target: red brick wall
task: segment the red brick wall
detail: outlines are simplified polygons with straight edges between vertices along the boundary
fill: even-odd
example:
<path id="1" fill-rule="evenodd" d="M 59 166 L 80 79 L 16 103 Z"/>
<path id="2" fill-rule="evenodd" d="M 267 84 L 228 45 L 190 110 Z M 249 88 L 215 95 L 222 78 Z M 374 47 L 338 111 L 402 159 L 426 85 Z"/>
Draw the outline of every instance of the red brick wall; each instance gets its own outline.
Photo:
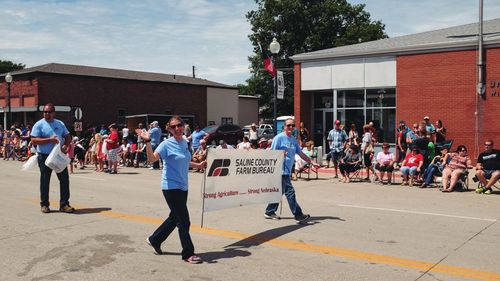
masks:
<path id="1" fill-rule="evenodd" d="M 446 137 L 454 140 L 453 148 L 460 144 L 466 145 L 471 156 L 475 158 L 477 154 L 475 142 L 476 120 L 476 101 L 478 101 L 479 137 L 480 142 L 486 137 L 498 136 L 500 132 L 500 123 L 494 122 L 499 118 L 500 104 L 500 98 L 479 99 L 476 93 L 477 73 L 476 67 L 477 63 L 477 55 L 475 51 L 457 51 L 451 52 L 402 56 L 397 57 L 397 121 L 404 120 L 410 123 L 421 121 L 425 115 L 429 115 L 432 122 L 441 118 L 448 132 Z M 488 77 L 497 77 L 500 81 L 500 49 L 487 51 Z M 483 148 L 479 146 L 479 153 Z"/>
<path id="2" fill-rule="evenodd" d="M 119 107 L 127 110 L 127 115 L 131 115 L 148 113 L 163 114 L 168 110 L 174 114 L 185 115 L 195 115 L 196 121 L 202 126 L 206 125 L 207 106 L 206 87 L 198 86 L 129 80 L 66 75 L 56 75 L 43 73 L 39 76 L 39 104 L 44 104 L 48 102 L 52 102 L 57 105 L 65 105 L 82 107 L 83 113 L 83 123 L 88 124 L 108 124 L 116 121 Z M 57 115 L 68 123 L 72 117 L 62 113 Z"/>
<path id="3" fill-rule="evenodd" d="M 491 139 L 495 141 L 495 147 L 500 148 L 500 69 L 500 48 L 495 49 L 487 50 L 486 55 L 486 90 L 485 99 L 480 99 L 480 109 L 482 113 L 482 122 L 483 126 L 480 127 L 479 148 L 483 149 L 482 143 L 487 139 Z"/>
<path id="4" fill-rule="evenodd" d="M 13 80 L 11 84 L 11 104 L 13 107 L 22 106 L 34 106 L 33 99 L 37 94 L 38 84 L 37 80 L 29 77 L 16 75 Z M 5 106 L 7 102 L 7 82 L 0 83 L 0 106 Z"/>
<path id="5" fill-rule="evenodd" d="M 301 114 L 301 108 L 304 108 L 301 91 L 301 64 L 294 64 L 294 113 L 296 125 L 297 127 L 303 117 Z"/>

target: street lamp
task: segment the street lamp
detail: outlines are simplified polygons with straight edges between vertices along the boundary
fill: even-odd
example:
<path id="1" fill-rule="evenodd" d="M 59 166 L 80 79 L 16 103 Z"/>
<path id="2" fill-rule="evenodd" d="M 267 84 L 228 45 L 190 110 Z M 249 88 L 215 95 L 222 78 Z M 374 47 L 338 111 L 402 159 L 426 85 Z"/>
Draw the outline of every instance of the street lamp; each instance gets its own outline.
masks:
<path id="1" fill-rule="evenodd" d="M 9 73 L 7 73 L 6 77 L 5 75 L 5 80 L 7 84 L 7 94 L 8 98 L 7 103 L 8 109 L 7 122 L 7 126 L 11 126 L 10 121 L 11 123 L 12 118 L 11 111 L 11 106 L 10 89 L 10 85 L 13 79 L 12 75 Z M 4 114 L 6 114 L 5 111 Z"/>
<path id="2" fill-rule="evenodd" d="M 277 75 L 275 74 L 273 78 L 273 82 L 274 106 L 274 135 L 277 135 L 277 83 Z M 275 64 L 276 60 L 276 55 L 279 53 L 280 49 L 280 45 L 276 38 L 273 38 L 273 39 L 269 46 L 269 49 L 272 55 L 272 64 L 275 69 L 277 68 Z"/>

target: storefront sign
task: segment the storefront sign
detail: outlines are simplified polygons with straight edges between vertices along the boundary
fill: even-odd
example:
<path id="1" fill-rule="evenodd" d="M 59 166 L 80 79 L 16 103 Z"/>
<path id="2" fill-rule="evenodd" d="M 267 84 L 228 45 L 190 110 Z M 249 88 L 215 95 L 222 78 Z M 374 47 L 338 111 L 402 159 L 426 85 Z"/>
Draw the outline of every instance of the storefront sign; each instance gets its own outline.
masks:
<path id="1" fill-rule="evenodd" d="M 489 92 L 492 98 L 493 97 L 500 97 L 500 80 L 494 81 L 496 80 L 493 80 L 489 82 Z"/>

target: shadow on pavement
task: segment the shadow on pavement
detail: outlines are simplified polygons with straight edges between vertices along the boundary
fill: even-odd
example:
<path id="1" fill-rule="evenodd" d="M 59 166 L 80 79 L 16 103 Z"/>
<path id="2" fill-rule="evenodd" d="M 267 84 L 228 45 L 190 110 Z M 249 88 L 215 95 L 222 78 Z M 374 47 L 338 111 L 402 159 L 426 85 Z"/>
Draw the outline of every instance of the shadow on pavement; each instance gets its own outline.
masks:
<path id="1" fill-rule="evenodd" d="M 253 247 L 258 246 L 265 243 L 284 235 L 290 233 L 299 229 L 315 223 L 317 222 L 312 221 L 316 218 L 312 218 L 307 224 L 299 224 L 289 225 L 272 229 L 253 235 L 242 240 L 236 242 L 227 246 L 225 246 L 224 251 L 203 253 L 198 255 L 207 263 L 217 263 L 217 260 L 226 258 L 243 257 L 250 256 L 251 254 L 248 250 L 244 250 Z M 317 217 L 323 219 L 340 219 L 333 217 Z"/>
<path id="2" fill-rule="evenodd" d="M 310 225 L 315 224 L 320 222 L 318 221 L 329 220 L 333 220 L 346 221 L 343 219 L 338 217 L 328 216 L 311 216 L 311 218 L 305 223 L 300 224 L 303 225 Z M 281 220 L 294 220 L 294 217 L 280 217 Z"/>
<path id="3" fill-rule="evenodd" d="M 103 208 L 88 208 L 76 209 L 74 213 L 75 214 L 79 215 L 86 214 L 91 214 L 98 213 L 106 211 L 109 211 L 113 209 L 111 208 L 105 207 Z"/>

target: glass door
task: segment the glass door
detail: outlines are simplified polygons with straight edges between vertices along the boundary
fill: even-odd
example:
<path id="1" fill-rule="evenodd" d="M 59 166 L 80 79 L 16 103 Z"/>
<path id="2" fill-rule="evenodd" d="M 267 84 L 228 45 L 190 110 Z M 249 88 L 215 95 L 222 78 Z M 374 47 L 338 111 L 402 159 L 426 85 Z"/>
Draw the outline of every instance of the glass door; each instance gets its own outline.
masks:
<path id="1" fill-rule="evenodd" d="M 325 128 L 323 134 L 323 144 L 324 150 L 322 150 L 326 153 L 328 153 L 330 149 L 329 150 L 329 145 L 327 139 L 329 132 L 333 129 L 334 117 L 334 112 L 332 111 L 324 111 L 323 114 L 323 128 Z"/>

